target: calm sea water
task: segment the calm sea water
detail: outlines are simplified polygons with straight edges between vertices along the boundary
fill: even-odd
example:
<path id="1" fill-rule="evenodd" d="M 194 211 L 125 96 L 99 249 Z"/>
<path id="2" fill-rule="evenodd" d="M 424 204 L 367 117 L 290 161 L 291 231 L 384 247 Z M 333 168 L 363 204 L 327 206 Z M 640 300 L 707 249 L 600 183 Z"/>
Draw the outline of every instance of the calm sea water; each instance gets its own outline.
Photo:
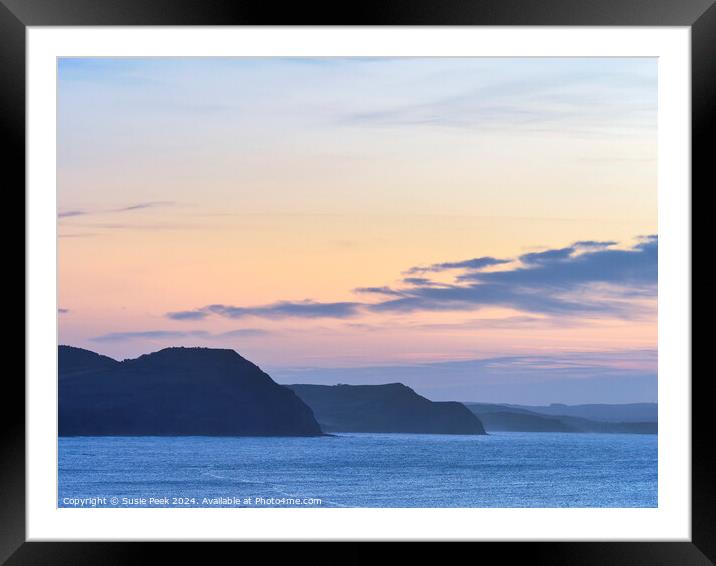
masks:
<path id="1" fill-rule="evenodd" d="M 343 434 L 332 437 L 302 438 L 114 437 L 60 438 L 59 443 L 59 471 L 58 506 L 141 507 L 211 507 L 216 506 L 295 507 L 657 507 L 657 435 L 637 435 L 546 433 L 493 433 L 488 436 L 411 435 L 399 434 Z"/>

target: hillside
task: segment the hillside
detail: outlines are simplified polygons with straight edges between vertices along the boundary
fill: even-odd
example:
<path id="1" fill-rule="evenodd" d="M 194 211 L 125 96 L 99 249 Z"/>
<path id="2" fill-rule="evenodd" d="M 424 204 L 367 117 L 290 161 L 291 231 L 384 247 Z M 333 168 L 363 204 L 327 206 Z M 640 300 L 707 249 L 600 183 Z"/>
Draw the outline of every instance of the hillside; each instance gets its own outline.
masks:
<path id="1" fill-rule="evenodd" d="M 305 436 L 321 434 L 321 430 L 309 407 L 290 390 L 276 383 L 255 365 L 232 350 L 201 348 L 169 348 L 121 362 L 78 348 L 60 345 L 58 354 L 59 366 L 59 436 L 124 435 L 188 436 L 195 435 L 222 436 L 268 435 L 281 436 Z"/>
<path id="2" fill-rule="evenodd" d="M 366 432 L 456 434 L 486 434 L 482 424 L 463 404 L 455 402 L 433 402 L 419 395 L 405 385 L 398 383 L 379 385 L 336 385 L 332 386 L 299 384 L 288 386 L 311 407 L 323 430 L 327 432 Z"/>

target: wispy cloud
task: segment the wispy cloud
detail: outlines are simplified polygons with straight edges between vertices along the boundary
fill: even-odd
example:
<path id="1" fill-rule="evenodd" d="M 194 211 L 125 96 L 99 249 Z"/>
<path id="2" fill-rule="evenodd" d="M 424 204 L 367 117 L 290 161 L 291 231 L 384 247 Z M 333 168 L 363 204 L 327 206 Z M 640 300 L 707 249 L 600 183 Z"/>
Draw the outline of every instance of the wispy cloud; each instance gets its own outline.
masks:
<path id="1" fill-rule="evenodd" d="M 153 208 L 161 207 L 174 206 L 176 203 L 172 201 L 155 201 L 151 202 L 147 202 L 139 203 L 131 205 L 110 210 L 109 212 L 125 212 Z"/>
<path id="2" fill-rule="evenodd" d="M 354 293 L 361 294 L 373 294 L 393 296 L 403 296 L 403 293 L 388 286 L 382 286 L 378 287 L 358 287 L 352 290 Z"/>
<path id="3" fill-rule="evenodd" d="M 89 209 L 85 210 L 77 209 L 62 211 L 58 211 L 58 218 L 67 218 L 92 215 L 112 214 L 142 210 L 151 208 L 164 207 L 168 207 L 176 205 L 176 203 L 172 201 L 151 201 L 147 202 L 142 202 L 116 208 L 108 209 Z"/>
<path id="4" fill-rule="evenodd" d="M 561 317 L 521 315 L 496 318 L 474 318 L 462 321 L 439 323 L 423 323 L 412 320 L 391 320 L 388 324 L 383 323 L 347 322 L 346 327 L 364 331 L 377 331 L 414 329 L 436 331 L 482 330 L 519 329 L 567 328 L 586 325 L 588 321 L 571 317 Z M 326 329 L 329 333 L 333 329 Z"/>
<path id="5" fill-rule="evenodd" d="M 257 328 L 244 328 L 218 333 L 213 333 L 203 330 L 187 330 L 183 331 L 171 330 L 161 330 L 139 331 L 117 332 L 109 333 L 91 338 L 92 341 L 99 342 L 118 342 L 134 340 L 170 340 L 190 338 L 197 338 L 205 340 L 217 340 L 227 338 L 245 338 L 263 336 L 270 333 L 266 330 Z"/>
<path id="6" fill-rule="evenodd" d="M 586 240 L 584 241 L 579 241 L 572 246 L 576 247 L 587 248 L 604 248 L 614 246 L 619 243 L 615 241 L 602 241 Z"/>
<path id="7" fill-rule="evenodd" d="M 429 285 L 434 284 L 430 279 L 423 277 L 406 277 L 402 279 L 403 283 L 410 285 Z"/>
<path id="8" fill-rule="evenodd" d="M 196 320 L 212 314 L 228 318 L 239 318 L 251 316 L 266 318 L 285 318 L 290 317 L 313 318 L 345 318 L 357 315 L 361 304 L 356 302 L 319 302 L 311 300 L 301 301 L 282 301 L 266 305 L 250 307 L 242 307 L 220 304 L 208 305 L 197 309 L 186 311 L 178 311 L 167 313 L 167 317 L 176 320 Z"/>
<path id="9" fill-rule="evenodd" d="M 267 330 L 263 329 L 253 328 L 245 328 L 241 329 L 238 329 L 215 334 L 214 337 L 219 338 L 244 337 L 264 336 L 270 334 L 271 332 Z"/>
<path id="10" fill-rule="evenodd" d="M 479 257 L 460 261 L 437 263 L 426 266 L 414 266 L 404 272 L 407 275 L 424 273 L 429 272 L 438 272 L 455 269 L 466 269 L 477 270 L 496 265 L 508 263 L 512 260 L 503 259 L 499 259 L 491 257 Z"/>
<path id="11" fill-rule="evenodd" d="M 91 338 L 92 341 L 101 342 L 113 342 L 140 339 L 174 339 L 194 337 L 205 338 L 210 336 L 210 332 L 199 330 L 181 331 L 163 330 L 154 330 L 150 331 L 116 332 L 105 334 Z"/>
<path id="12" fill-rule="evenodd" d="M 656 75 L 641 76 L 624 72 L 572 69 L 568 71 L 543 67 L 540 75 L 531 74 L 527 68 L 524 77 L 490 80 L 452 95 L 436 96 L 432 99 L 417 103 L 394 104 L 380 108 L 350 113 L 342 119 L 345 124 L 369 127 L 432 127 L 469 129 L 476 132 L 513 130 L 543 132 L 548 131 L 566 135 L 596 135 L 613 134 L 615 130 L 635 132 L 656 128 Z"/>
<path id="13" fill-rule="evenodd" d="M 152 231 L 176 231 L 206 229 L 207 225 L 196 223 L 180 223 L 160 222 L 142 223 L 133 222 L 129 223 L 94 223 L 82 225 L 85 227 L 101 230 L 129 230 Z"/>
<path id="14" fill-rule="evenodd" d="M 69 234 L 58 234 L 58 238 L 89 238 L 97 236 L 97 234 L 95 233 L 71 233 Z"/>
<path id="15" fill-rule="evenodd" d="M 170 312 L 166 313 L 166 317 L 175 320 L 191 320 L 189 321 L 201 320 L 209 316 L 210 313 L 202 310 L 196 310 L 192 311 L 180 311 Z"/>
<path id="16" fill-rule="evenodd" d="M 574 327 L 577 323 L 573 317 L 568 317 L 530 316 L 526 315 L 524 316 L 511 316 L 499 318 L 481 318 L 468 320 L 464 322 L 454 323 L 432 323 L 415 325 L 418 328 L 433 330 L 452 330 L 463 329 L 476 330 L 489 329 L 493 330 L 522 328 L 533 329 L 551 327 Z M 583 321 L 579 321 L 579 325 L 585 324 Z"/>

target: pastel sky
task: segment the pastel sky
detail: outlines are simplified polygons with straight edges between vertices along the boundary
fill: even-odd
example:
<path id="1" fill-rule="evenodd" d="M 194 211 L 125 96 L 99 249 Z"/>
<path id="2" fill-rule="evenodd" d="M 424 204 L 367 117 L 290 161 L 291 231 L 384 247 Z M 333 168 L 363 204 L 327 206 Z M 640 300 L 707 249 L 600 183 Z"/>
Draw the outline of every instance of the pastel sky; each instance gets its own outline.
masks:
<path id="1" fill-rule="evenodd" d="M 656 401 L 657 327 L 656 58 L 189 58 L 115 59 L 61 59 L 58 63 L 58 142 L 59 340 L 121 359 L 175 345 L 233 348 L 265 369 L 280 383 L 379 383 L 402 381 L 429 398 L 527 403 Z"/>

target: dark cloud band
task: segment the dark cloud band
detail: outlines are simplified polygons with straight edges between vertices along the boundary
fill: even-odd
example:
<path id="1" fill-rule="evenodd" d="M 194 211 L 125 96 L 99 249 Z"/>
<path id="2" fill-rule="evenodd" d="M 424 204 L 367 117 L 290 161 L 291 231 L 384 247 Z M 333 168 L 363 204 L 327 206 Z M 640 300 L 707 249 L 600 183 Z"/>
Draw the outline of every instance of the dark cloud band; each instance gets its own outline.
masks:
<path id="1" fill-rule="evenodd" d="M 258 306 L 208 305 L 197 309 L 166 313 L 168 318 L 176 320 L 200 320 L 212 315 L 230 318 L 254 317 L 269 318 L 351 318 L 366 312 L 383 313 L 401 313 L 419 311 L 476 310 L 488 306 L 499 306 L 537 314 L 598 318 L 611 317 L 630 318 L 641 314 L 643 307 L 639 301 L 657 298 L 658 238 L 653 235 L 640 238 L 635 246 L 625 249 L 614 248 L 615 242 L 581 241 L 566 247 L 525 254 L 515 259 L 482 257 L 410 268 L 407 273 L 460 270 L 452 284 L 436 283 L 424 277 L 405 277 L 402 282 L 410 286 L 395 289 L 389 286 L 359 287 L 353 292 L 383 297 L 377 302 L 350 302 L 284 301 Z M 511 264 L 497 271 L 483 271 L 484 267 Z"/>

